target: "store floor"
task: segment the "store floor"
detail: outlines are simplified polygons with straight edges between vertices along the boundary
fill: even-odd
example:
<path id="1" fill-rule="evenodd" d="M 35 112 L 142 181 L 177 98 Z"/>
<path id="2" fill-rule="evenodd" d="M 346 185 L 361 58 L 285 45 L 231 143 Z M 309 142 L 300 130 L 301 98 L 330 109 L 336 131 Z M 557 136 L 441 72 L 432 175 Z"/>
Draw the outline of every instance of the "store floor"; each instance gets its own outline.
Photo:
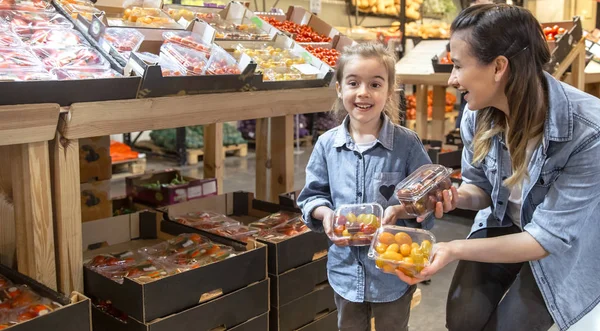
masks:
<path id="1" fill-rule="evenodd" d="M 410 320 L 410 331 L 445 331 L 445 308 L 448 289 L 457 263 L 453 263 L 436 275 L 428 285 L 419 285 L 422 292 L 422 299 L 420 304 L 412 310 Z M 255 154 L 251 150 L 245 158 L 236 157 L 227 157 L 225 161 L 224 178 L 224 192 L 229 192 L 241 190 L 253 192 L 255 187 Z M 438 241 L 448 241 L 453 239 L 464 238 L 468 234 L 472 220 L 453 216 L 447 216 L 437 222 L 433 230 Z M 300 154 L 295 154 L 295 174 L 294 187 L 297 191 L 303 187 L 305 178 L 305 168 L 311 151 L 307 150 Z M 147 170 L 157 170 L 176 167 L 176 163 L 168 160 L 149 158 L 147 165 Z M 181 167 L 183 174 L 194 177 L 201 178 L 203 173 L 201 161 L 198 165 Z M 122 180 L 114 182 L 111 192 L 112 196 L 125 195 L 125 184 Z M 555 326 L 552 331 L 558 330 Z"/>

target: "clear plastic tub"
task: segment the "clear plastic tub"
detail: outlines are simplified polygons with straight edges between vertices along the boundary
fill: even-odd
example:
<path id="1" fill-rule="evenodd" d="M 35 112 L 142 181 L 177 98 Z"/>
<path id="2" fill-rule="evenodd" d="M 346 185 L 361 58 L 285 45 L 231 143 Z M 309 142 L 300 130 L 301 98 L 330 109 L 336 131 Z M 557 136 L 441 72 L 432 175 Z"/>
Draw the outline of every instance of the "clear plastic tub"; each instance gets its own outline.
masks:
<path id="1" fill-rule="evenodd" d="M 38 57 L 47 68 L 72 68 L 76 69 L 89 68 L 109 68 L 109 63 L 99 52 L 92 48 L 87 46 L 74 46 L 76 47 L 71 47 L 59 49 L 46 47 L 42 47 L 32 48 L 33 53 Z"/>
<path id="2" fill-rule="evenodd" d="M 27 46 L 39 47 L 55 47 L 57 48 L 84 45 L 90 45 L 81 33 L 73 29 L 60 29 L 38 28 L 31 29 L 31 28 L 24 29 L 16 28 L 15 32 Z"/>
<path id="3" fill-rule="evenodd" d="M 211 244 L 211 241 L 207 238 L 198 234 L 181 234 L 181 235 L 164 242 L 148 247 L 144 247 L 138 250 L 139 253 L 152 259 L 163 259 L 173 255 L 193 249 L 197 247 Z"/>
<path id="4" fill-rule="evenodd" d="M 243 225 L 234 225 L 218 228 L 207 230 L 210 232 L 222 236 L 230 238 L 244 242 L 247 242 L 249 238 L 254 236 L 258 233 L 258 229 L 253 228 Z"/>
<path id="5" fill-rule="evenodd" d="M 198 268 L 207 264 L 225 259 L 234 255 L 234 249 L 229 246 L 215 244 L 211 244 L 195 248 L 172 256 L 166 259 L 165 263 L 170 266 L 177 269 L 179 272 Z"/>
<path id="6" fill-rule="evenodd" d="M 19 47 L 23 47 L 24 45 L 19 37 L 13 33 L 9 31 L 2 31 L 4 32 L 0 32 L 0 47 L 5 48 Z"/>
<path id="7" fill-rule="evenodd" d="M 54 0 L 59 4 L 63 6 L 63 7 L 68 4 L 74 4 L 86 6 L 95 6 L 95 5 L 92 1 L 86 0 Z"/>
<path id="8" fill-rule="evenodd" d="M 59 69 L 52 69 L 51 72 L 58 80 L 73 80 L 92 79 L 115 78 L 120 77 L 124 76 L 112 69 L 83 69 L 79 70 Z"/>
<path id="9" fill-rule="evenodd" d="M 0 18 L 4 20 L 13 29 L 21 28 L 42 27 L 64 29 L 73 29 L 73 24 L 68 19 L 59 13 L 47 12 L 36 12 L 14 11 L 6 10 L 4 11 L 0 11 Z"/>
<path id="10" fill-rule="evenodd" d="M 195 50 L 201 52 L 205 53 L 207 58 L 209 57 L 211 52 L 212 46 L 204 42 L 198 35 L 188 31 L 182 31 L 178 32 L 171 31 L 163 33 L 163 38 L 165 43 L 172 43 L 184 46 Z"/>
<path id="11" fill-rule="evenodd" d="M 107 28 L 104 35 L 104 39 L 111 44 L 112 47 L 118 52 L 122 54 L 127 53 L 133 52 L 138 50 L 144 40 L 144 35 L 136 29 L 122 28 Z"/>
<path id="12" fill-rule="evenodd" d="M 216 47 L 214 47 L 209 60 L 207 66 L 205 73 L 207 75 L 238 75 L 242 73 L 235 59 L 225 51 Z"/>
<path id="13" fill-rule="evenodd" d="M 98 255 L 93 258 L 88 262 L 86 264 L 87 267 L 93 269 L 99 268 L 116 267 L 127 267 L 135 265 L 137 263 L 138 257 L 136 254 L 130 251 L 120 253 L 116 254 L 106 254 Z"/>
<path id="14" fill-rule="evenodd" d="M 395 274 L 397 270 L 402 272 L 406 275 L 412 277 L 418 277 L 423 268 L 429 265 L 430 258 L 433 246 L 436 242 L 435 236 L 430 232 L 425 230 L 389 225 L 385 225 L 377 231 L 368 253 L 369 258 L 375 261 L 377 267 L 386 273 Z"/>
<path id="15" fill-rule="evenodd" d="M 271 69 L 269 69 L 263 72 L 263 80 L 268 81 L 285 81 L 302 80 L 303 78 L 301 74 L 297 73 L 289 72 L 281 73 L 281 70 Z"/>
<path id="16" fill-rule="evenodd" d="M 294 218 L 286 223 L 276 226 L 272 229 L 261 231 L 258 236 L 262 238 L 273 242 L 277 242 L 285 240 L 289 238 L 309 231 L 308 227 L 306 225 L 301 218 Z"/>
<path id="17" fill-rule="evenodd" d="M 28 69 L 16 69 L 4 71 L 0 70 L 0 81 L 40 81 L 53 80 L 56 78 L 50 73 L 42 68 L 32 68 Z"/>
<path id="18" fill-rule="evenodd" d="M 339 246 L 365 246 L 370 245 L 376 231 L 380 228 L 383 215 L 383 209 L 381 205 L 374 203 L 370 204 L 366 204 L 342 205 L 336 209 L 332 227 L 332 233 L 330 237 L 333 243 Z"/>
<path id="19" fill-rule="evenodd" d="M 257 221 L 250 223 L 249 226 L 252 227 L 264 230 L 271 229 L 289 222 L 293 220 L 300 219 L 301 215 L 297 213 L 283 211 L 276 213 L 272 214 Z"/>
<path id="20" fill-rule="evenodd" d="M 453 170 L 440 165 L 428 164 L 420 167 L 396 186 L 396 196 L 405 208 L 406 212 L 412 216 L 424 216 L 434 211 L 436 203 L 443 201 L 442 192 L 444 190 L 450 189 L 452 185 L 450 178 Z"/>
<path id="21" fill-rule="evenodd" d="M 151 261 L 145 261 L 134 266 L 127 268 L 124 276 L 135 280 L 140 283 L 147 283 L 167 276 L 173 274 L 173 270 L 167 268 L 162 264 Z"/>
<path id="22" fill-rule="evenodd" d="M 5 71 L 27 69 L 35 68 L 40 69 L 42 66 L 42 64 L 38 58 L 34 54 L 30 53 L 27 49 L 21 48 L 0 48 L 0 70 Z"/>
<path id="23" fill-rule="evenodd" d="M 161 56 L 164 55 L 165 59 L 173 61 L 173 62 L 181 65 L 186 71 L 186 75 L 203 75 L 207 64 L 207 58 L 205 53 L 201 52 L 178 45 L 170 43 L 161 45 Z"/>
<path id="24" fill-rule="evenodd" d="M 55 9 L 52 5 L 50 1 L 38 0 L 0 0 L 0 10 L 8 10 L 29 11 L 33 12 L 40 11 L 44 11 L 48 12 L 55 11 Z"/>
<path id="25" fill-rule="evenodd" d="M 64 10 L 69 13 L 73 19 L 77 19 L 79 15 L 83 16 L 88 22 L 91 22 L 95 14 L 99 15 L 103 13 L 102 11 L 92 5 L 86 4 L 67 4 L 63 6 Z"/>

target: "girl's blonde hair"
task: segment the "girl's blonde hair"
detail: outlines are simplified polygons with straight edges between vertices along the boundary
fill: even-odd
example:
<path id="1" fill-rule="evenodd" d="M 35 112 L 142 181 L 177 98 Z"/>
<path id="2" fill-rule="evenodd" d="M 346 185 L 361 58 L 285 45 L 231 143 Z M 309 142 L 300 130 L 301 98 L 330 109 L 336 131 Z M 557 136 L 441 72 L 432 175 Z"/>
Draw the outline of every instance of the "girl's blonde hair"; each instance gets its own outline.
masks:
<path id="1" fill-rule="evenodd" d="M 477 111 L 475 136 L 473 140 L 473 164 L 481 162 L 490 151 L 493 137 L 499 135 L 505 135 L 510 155 L 513 174 L 503 182 L 506 186 L 512 187 L 528 177 L 526 151 L 529 140 L 539 139 L 543 133 L 547 107 L 547 85 L 542 67 L 550 60 L 550 52 L 540 24 L 528 10 L 504 4 L 476 5 L 468 8 L 461 12 L 451 25 L 451 32 L 466 31 L 465 41 L 469 44 L 471 53 L 481 64 L 490 64 L 500 56 L 507 57 L 509 65 L 508 81 L 504 91 L 508 101 L 509 111 L 508 117 L 500 110 L 490 107 Z M 543 92 L 540 96 L 540 86 Z"/>
<path id="2" fill-rule="evenodd" d="M 383 111 L 394 124 L 399 124 L 400 116 L 399 100 L 396 94 L 396 80 L 395 69 L 396 59 L 394 55 L 390 52 L 381 43 L 360 43 L 345 47 L 341 55 L 338 59 L 335 77 L 337 83 L 341 85 L 344 77 L 344 67 L 350 60 L 356 57 L 365 58 L 373 58 L 379 60 L 385 67 L 388 74 L 388 98 L 384 107 Z M 345 117 L 347 113 L 343 105 L 343 99 L 337 98 L 333 106 L 332 111 L 335 117 L 341 122 Z"/>

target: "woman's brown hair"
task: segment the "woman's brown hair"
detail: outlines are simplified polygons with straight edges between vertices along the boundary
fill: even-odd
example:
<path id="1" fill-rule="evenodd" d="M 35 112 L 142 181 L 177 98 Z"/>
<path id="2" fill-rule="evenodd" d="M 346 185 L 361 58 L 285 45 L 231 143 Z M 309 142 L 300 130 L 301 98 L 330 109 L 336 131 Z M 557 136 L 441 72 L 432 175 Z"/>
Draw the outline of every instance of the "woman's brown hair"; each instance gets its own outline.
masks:
<path id="1" fill-rule="evenodd" d="M 501 4 L 474 5 L 461 12 L 451 25 L 452 34 L 462 31 L 465 40 L 470 46 L 471 55 L 478 59 L 480 63 L 486 65 L 491 63 L 500 56 L 506 57 L 509 63 L 508 78 L 504 93 L 506 95 L 509 107 L 509 115 L 505 116 L 503 112 L 492 107 L 477 110 L 475 135 L 473 145 L 474 154 L 473 163 L 481 162 L 489 152 L 493 136 L 501 134 L 506 135 L 506 140 L 511 158 L 513 175 L 503 182 L 510 188 L 528 176 L 526 154 L 527 145 L 530 140 L 538 138 L 542 135 L 547 109 L 547 90 L 543 67 L 550 59 L 550 52 L 540 24 L 528 10 L 519 7 Z"/>
<path id="2" fill-rule="evenodd" d="M 344 67 L 350 60 L 357 57 L 362 58 L 374 58 L 379 60 L 385 67 L 388 74 L 388 98 L 383 111 L 394 124 L 399 124 L 400 112 L 399 105 L 399 101 L 395 91 L 396 87 L 396 82 L 395 69 L 396 59 L 394 55 L 390 52 L 381 43 L 359 43 L 346 47 L 343 51 L 337 62 L 335 77 L 337 83 L 342 84 L 344 74 Z M 334 103 L 332 111 L 337 119 L 341 121 L 348 113 L 344 108 L 342 99 L 338 98 Z"/>

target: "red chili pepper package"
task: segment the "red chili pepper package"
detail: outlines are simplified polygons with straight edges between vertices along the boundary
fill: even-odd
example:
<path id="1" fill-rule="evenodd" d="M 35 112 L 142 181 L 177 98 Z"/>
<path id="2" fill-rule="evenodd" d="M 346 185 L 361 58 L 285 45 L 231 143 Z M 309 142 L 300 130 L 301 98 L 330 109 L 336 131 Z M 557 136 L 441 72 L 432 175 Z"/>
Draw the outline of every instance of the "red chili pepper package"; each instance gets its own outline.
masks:
<path id="1" fill-rule="evenodd" d="M 23 47 L 24 45 L 19 37 L 10 31 L 4 31 L 0 32 L 0 47 L 5 47 L 9 48 L 14 47 Z"/>
<path id="2" fill-rule="evenodd" d="M 72 68 L 76 69 L 81 68 L 109 68 L 109 64 L 107 61 L 99 52 L 92 48 L 87 46 L 76 46 L 61 49 L 41 47 L 32 48 L 33 53 L 42 61 L 43 65 L 49 68 Z"/>
<path id="3" fill-rule="evenodd" d="M 30 28 L 23 29 L 21 28 L 15 28 L 14 31 L 25 44 L 31 46 L 54 47 L 59 48 L 71 46 L 85 45 L 89 45 L 86 39 L 77 31 L 73 29 L 61 29 L 39 28 L 34 29 Z"/>
<path id="4" fill-rule="evenodd" d="M 302 216 L 300 214 L 291 212 L 281 211 L 282 212 L 275 213 L 270 215 L 250 224 L 251 227 L 262 229 L 270 229 L 282 224 L 286 223 L 293 219 L 298 219 Z"/>
<path id="5" fill-rule="evenodd" d="M 107 28 L 103 38 L 110 43 L 113 48 L 122 55 L 125 59 L 129 59 L 130 53 L 138 50 L 142 43 L 144 39 L 144 35 L 136 29 L 120 28 Z"/>
<path id="6" fill-rule="evenodd" d="M 163 242 L 153 246 L 141 248 L 138 252 L 153 259 L 163 259 L 169 256 L 189 250 L 202 245 L 210 244 L 211 242 L 209 239 L 198 234 L 182 234 L 165 242 Z"/>
<path id="7" fill-rule="evenodd" d="M 114 254 L 108 254 L 98 255 L 93 258 L 86 265 L 87 267 L 92 268 L 121 267 L 127 267 L 135 265 L 140 258 L 134 253 L 130 251 Z"/>
<path id="8" fill-rule="evenodd" d="M 232 75 L 238 75 L 242 73 L 235 59 L 229 54 L 225 51 L 221 49 L 215 47 L 212 52 L 210 58 L 208 62 L 207 67 L 205 74 L 208 75 L 221 75 L 225 74 Z"/>
<path id="9" fill-rule="evenodd" d="M 207 56 L 205 53 L 189 48 L 175 44 L 169 43 L 161 45 L 161 59 L 164 55 L 165 60 L 174 62 L 186 70 L 186 75 L 191 76 L 203 75 L 204 73 L 207 62 Z"/>
<path id="10" fill-rule="evenodd" d="M 195 269 L 210 263 L 222 260 L 235 255 L 233 247 L 217 244 L 209 244 L 211 245 L 202 246 L 171 256 L 165 262 L 170 265 L 178 271 L 181 272 L 188 270 Z"/>
<path id="11" fill-rule="evenodd" d="M 277 226 L 268 230 L 260 231 L 259 236 L 265 239 L 272 241 L 282 241 L 302 233 L 309 231 L 308 227 L 306 225 L 301 218 L 295 218 L 285 223 Z"/>
<path id="12" fill-rule="evenodd" d="M 230 238 L 244 242 L 247 242 L 249 238 L 254 236 L 258 233 L 259 229 L 254 229 L 244 225 L 234 225 L 230 226 L 206 230 L 212 233 L 218 234 L 218 235 Z"/>
<path id="13" fill-rule="evenodd" d="M 53 28 L 62 29 L 73 29 L 73 24 L 68 19 L 59 13 L 49 12 L 29 12 L 23 11 L 1 10 L 0 13 L 0 19 L 4 20 L 12 29 L 17 29 L 39 27 Z"/>
<path id="14" fill-rule="evenodd" d="M 52 69 L 51 72 L 58 80 L 74 80 L 91 79 L 114 78 L 118 77 L 122 77 L 124 76 L 112 69 L 105 69 L 99 68 L 97 69 L 92 68 L 88 69 Z"/>
<path id="15" fill-rule="evenodd" d="M 201 52 L 205 53 L 207 58 L 209 57 L 211 52 L 212 46 L 204 42 L 198 35 L 188 31 L 182 31 L 178 32 L 171 31 L 163 33 L 164 43 L 172 43 L 187 47 L 195 50 Z"/>
<path id="16" fill-rule="evenodd" d="M 34 54 L 30 53 L 27 49 L 19 48 L 0 48 L 0 71 L 10 71 L 15 70 L 36 68 L 39 69 L 42 67 L 42 63 Z"/>
<path id="17" fill-rule="evenodd" d="M 56 78 L 44 69 L 42 68 L 33 68 L 31 69 L 16 69 L 4 71 L 0 70 L 0 81 L 30 81 L 37 80 L 35 81 L 44 80 L 53 80 Z"/>
<path id="18" fill-rule="evenodd" d="M 52 5 L 49 1 L 37 0 L 0 0 L 0 9 L 3 10 L 33 11 L 44 11 L 49 12 L 56 11 Z"/>

